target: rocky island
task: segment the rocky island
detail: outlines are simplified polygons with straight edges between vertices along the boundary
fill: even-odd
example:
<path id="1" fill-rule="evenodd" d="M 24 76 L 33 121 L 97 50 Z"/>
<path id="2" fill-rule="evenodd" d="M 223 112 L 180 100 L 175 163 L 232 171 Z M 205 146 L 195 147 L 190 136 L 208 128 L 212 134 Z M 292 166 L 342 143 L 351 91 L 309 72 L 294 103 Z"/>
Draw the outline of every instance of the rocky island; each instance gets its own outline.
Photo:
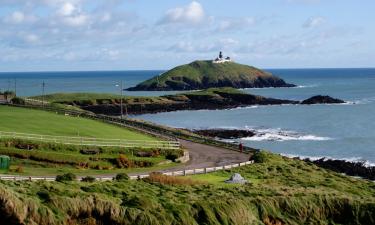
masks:
<path id="1" fill-rule="evenodd" d="M 224 58 L 220 51 L 219 57 L 214 60 L 207 60 L 197 61 L 184 65 L 176 67 L 160 75 L 154 77 L 128 89 L 130 91 L 161 91 L 184 90 L 198 90 L 210 88 L 221 87 L 246 88 L 284 87 L 294 87 L 295 85 L 287 83 L 282 79 L 269 73 L 254 67 L 237 63 L 233 61 L 228 57 Z"/>

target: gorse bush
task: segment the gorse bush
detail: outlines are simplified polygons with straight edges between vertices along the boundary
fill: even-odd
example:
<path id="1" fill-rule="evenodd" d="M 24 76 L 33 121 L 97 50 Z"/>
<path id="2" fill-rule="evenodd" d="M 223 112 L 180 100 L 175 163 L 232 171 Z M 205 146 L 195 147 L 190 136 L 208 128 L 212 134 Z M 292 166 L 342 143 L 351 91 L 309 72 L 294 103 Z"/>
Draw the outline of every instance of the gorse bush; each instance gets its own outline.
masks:
<path id="1" fill-rule="evenodd" d="M 251 159 L 254 160 L 255 163 L 262 163 L 267 162 L 267 160 L 268 154 L 264 151 L 256 151 L 252 157 Z"/>
<path id="2" fill-rule="evenodd" d="M 117 174 L 114 178 L 114 180 L 119 181 L 126 181 L 130 179 L 128 175 L 125 173 L 121 173 Z"/>
<path id="3" fill-rule="evenodd" d="M 85 177 L 84 177 L 80 180 L 83 182 L 85 182 L 92 183 L 96 181 L 96 178 L 91 176 L 87 176 Z"/>
<path id="4" fill-rule="evenodd" d="M 71 173 L 67 173 L 62 175 L 57 175 L 56 177 L 56 181 L 60 182 L 69 181 L 75 181 L 77 178 L 75 174 Z"/>

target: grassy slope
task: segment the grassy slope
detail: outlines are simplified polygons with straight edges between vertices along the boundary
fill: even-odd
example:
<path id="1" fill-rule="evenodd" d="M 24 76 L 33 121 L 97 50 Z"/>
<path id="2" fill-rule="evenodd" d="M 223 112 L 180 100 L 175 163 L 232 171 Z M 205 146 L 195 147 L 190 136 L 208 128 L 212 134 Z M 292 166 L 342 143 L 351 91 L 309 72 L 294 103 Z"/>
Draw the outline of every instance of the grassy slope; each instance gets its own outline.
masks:
<path id="1" fill-rule="evenodd" d="M 120 96 L 111 94 L 101 93 L 56 93 L 50 94 L 44 98 L 50 102 L 73 104 L 80 102 L 85 102 L 92 101 L 93 103 L 100 104 L 100 100 L 108 100 L 107 102 L 115 103 L 119 103 Z M 225 93 L 232 94 L 248 94 L 238 89 L 227 87 L 221 88 L 211 88 L 203 90 L 197 91 L 191 91 L 178 94 L 174 95 L 162 96 L 153 97 L 153 96 L 148 97 L 128 96 L 124 96 L 124 102 L 130 104 L 136 104 L 143 103 L 141 104 L 154 103 L 164 103 L 172 101 L 166 97 L 170 98 L 172 96 L 195 95 L 203 95 L 212 96 L 216 95 L 215 92 Z M 36 99 L 41 99 L 41 96 L 30 97 Z"/>
<path id="2" fill-rule="evenodd" d="M 375 224 L 375 183 L 348 177 L 321 169 L 303 162 L 289 159 L 284 159 L 279 156 L 269 155 L 266 162 L 235 169 L 230 172 L 219 172 L 209 175 L 192 176 L 193 179 L 205 180 L 209 183 L 190 186 L 178 186 L 149 183 L 142 181 L 108 182 L 89 184 L 73 182 L 68 184 L 43 182 L 12 182 L 0 181 L 0 210 L 1 218 L 5 221 L 32 221 L 38 224 L 60 224 L 70 222 L 69 224 L 245 224 Z M 225 185 L 220 181 L 237 171 L 252 182 L 247 185 Z"/>
<path id="3" fill-rule="evenodd" d="M 154 77 L 139 84 L 141 86 L 150 86 L 154 84 L 158 83 L 158 87 L 167 87 L 166 81 L 172 81 L 172 77 L 176 78 L 180 77 L 180 78 L 184 77 L 186 79 L 196 82 L 200 83 L 203 81 L 204 77 L 208 83 L 216 83 L 220 80 L 229 80 L 233 82 L 246 80 L 247 81 L 253 81 L 259 77 L 266 78 L 264 79 L 276 78 L 271 74 L 263 71 L 254 67 L 249 66 L 236 63 L 232 62 L 223 63 L 219 64 L 215 64 L 210 61 L 194 61 L 192 63 L 176 67 L 164 73 L 158 77 Z M 175 80 L 174 82 L 180 82 Z"/>
<path id="4" fill-rule="evenodd" d="M 29 133 L 38 134 L 70 136 L 77 136 L 105 138 L 117 138 L 133 140 L 154 140 L 154 138 L 143 134 L 100 122 L 82 118 L 74 118 L 72 117 L 59 115 L 44 111 L 27 109 L 4 106 L 0 106 L 0 130 L 5 131 Z"/>

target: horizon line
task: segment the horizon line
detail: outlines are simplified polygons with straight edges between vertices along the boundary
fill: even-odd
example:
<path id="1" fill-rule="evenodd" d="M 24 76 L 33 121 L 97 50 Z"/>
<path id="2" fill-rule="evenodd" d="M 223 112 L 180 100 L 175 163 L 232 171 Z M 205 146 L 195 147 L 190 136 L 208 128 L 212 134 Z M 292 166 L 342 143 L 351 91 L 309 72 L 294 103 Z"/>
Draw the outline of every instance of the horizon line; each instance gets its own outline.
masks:
<path id="1" fill-rule="evenodd" d="M 0 71 L 0 74 L 11 73 L 58 73 L 77 72 L 122 72 L 143 71 L 167 71 L 171 69 L 130 69 L 128 70 L 45 70 L 25 71 Z M 291 68 L 293 67 L 287 68 L 279 68 L 276 67 L 272 68 L 260 68 L 263 70 L 316 70 L 327 69 L 325 70 L 334 69 L 375 69 L 375 67 L 297 67 Z"/>

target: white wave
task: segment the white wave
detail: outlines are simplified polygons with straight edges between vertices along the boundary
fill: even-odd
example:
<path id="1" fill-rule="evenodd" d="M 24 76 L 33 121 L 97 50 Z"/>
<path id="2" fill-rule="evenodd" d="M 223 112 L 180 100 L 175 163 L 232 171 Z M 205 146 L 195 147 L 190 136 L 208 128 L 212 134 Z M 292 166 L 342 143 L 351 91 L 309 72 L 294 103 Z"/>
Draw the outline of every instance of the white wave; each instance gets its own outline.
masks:
<path id="1" fill-rule="evenodd" d="M 358 100 L 354 101 L 354 104 L 367 104 L 371 103 L 375 101 L 375 97 L 368 97 L 370 98 L 365 98 Z"/>
<path id="2" fill-rule="evenodd" d="M 328 160 L 341 160 L 349 162 L 364 162 L 364 166 L 369 167 L 373 167 L 375 166 L 375 162 L 371 162 L 360 157 L 353 157 L 345 158 L 347 157 L 341 158 L 336 158 L 328 156 L 309 156 L 303 155 L 289 154 L 281 153 L 280 155 L 290 158 L 294 158 L 307 159 L 314 161 L 321 159 Z"/>
<path id="3" fill-rule="evenodd" d="M 308 134 L 300 134 L 296 132 L 292 131 L 284 131 L 280 129 L 261 129 L 259 130 L 254 130 L 254 131 L 256 135 L 249 137 L 242 138 L 242 140 L 247 141 L 300 141 L 325 141 L 332 140 L 332 138 L 328 137 L 314 136 L 316 135 Z"/>
<path id="4" fill-rule="evenodd" d="M 251 105 L 253 106 L 238 107 L 229 109 L 225 109 L 231 111 L 237 110 L 248 109 L 260 108 L 259 107 L 261 106 L 257 105 Z"/>
<path id="5" fill-rule="evenodd" d="M 318 87 L 318 85 L 317 84 L 313 84 L 311 85 L 299 85 L 295 87 L 291 87 L 294 88 L 311 88 Z"/>

